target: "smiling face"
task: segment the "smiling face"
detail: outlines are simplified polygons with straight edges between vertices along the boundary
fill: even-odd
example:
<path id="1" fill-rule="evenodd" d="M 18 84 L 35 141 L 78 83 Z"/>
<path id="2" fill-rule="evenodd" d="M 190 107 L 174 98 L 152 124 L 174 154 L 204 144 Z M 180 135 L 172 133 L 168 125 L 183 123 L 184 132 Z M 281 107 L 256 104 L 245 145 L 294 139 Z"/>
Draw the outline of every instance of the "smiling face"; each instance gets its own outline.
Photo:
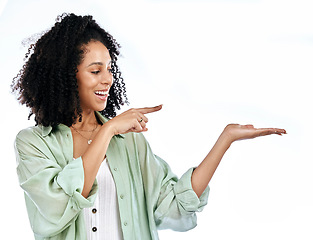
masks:
<path id="1" fill-rule="evenodd" d="M 111 58 L 108 50 L 101 42 L 97 41 L 92 41 L 83 46 L 85 51 L 84 57 L 81 63 L 77 66 L 78 71 L 76 76 L 78 83 L 78 88 L 80 101 L 80 105 L 83 111 L 101 111 L 105 109 L 107 101 L 109 90 L 113 82 L 113 78 L 111 70 Z"/>

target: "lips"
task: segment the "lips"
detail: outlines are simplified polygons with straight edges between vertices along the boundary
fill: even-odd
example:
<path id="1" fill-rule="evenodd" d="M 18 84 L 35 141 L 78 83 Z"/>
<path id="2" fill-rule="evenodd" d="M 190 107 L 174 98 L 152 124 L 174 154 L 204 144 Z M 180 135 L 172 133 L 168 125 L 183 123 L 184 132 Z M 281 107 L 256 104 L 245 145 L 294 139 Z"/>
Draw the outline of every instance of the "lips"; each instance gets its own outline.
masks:
<path id="1" fill-rule="evenodd" d="M 99 90 L 94 92 L 96 93 L 94 94 L 101 96 L 103 96 L 108 95 L 109 91 L 110 90 Z"/>
<path id="2" fill-rule="evenodd" d="M 105 101 L 109 95 L 109 90 L 98 90 L 94 92 L 96 93 L 95 94 L 100 100 Z"/>

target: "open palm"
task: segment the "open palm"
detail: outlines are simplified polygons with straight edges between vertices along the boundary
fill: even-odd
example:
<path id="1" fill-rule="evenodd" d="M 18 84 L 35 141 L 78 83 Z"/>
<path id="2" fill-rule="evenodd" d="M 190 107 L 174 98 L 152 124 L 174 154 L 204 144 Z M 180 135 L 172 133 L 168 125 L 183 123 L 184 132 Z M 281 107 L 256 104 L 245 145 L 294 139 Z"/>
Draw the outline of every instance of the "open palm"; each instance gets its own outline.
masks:
<path id="1" fill-rule="evenodd" d="M 239 140 L 255 138 L 255 137 L 264 136 L 268 135 L 275 134 L 279 135 L 286 134 L 286 130 L 277 128 L 256 128 L 252 125 L 248 124 L 249 125 L 230 124 L 225 127 L 225 128 L 223 133 L 228 137 L 231 142 Z"/>

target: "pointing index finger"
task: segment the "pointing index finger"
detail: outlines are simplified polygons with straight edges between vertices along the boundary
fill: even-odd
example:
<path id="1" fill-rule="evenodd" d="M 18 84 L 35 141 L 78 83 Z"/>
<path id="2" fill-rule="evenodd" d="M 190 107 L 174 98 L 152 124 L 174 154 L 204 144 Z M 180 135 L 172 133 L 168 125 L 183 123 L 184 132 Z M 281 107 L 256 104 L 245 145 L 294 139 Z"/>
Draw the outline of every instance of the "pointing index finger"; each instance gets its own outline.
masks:
<path id="1" fill-rule="evenodd" d="M 144 114 L 150 113 L 158 111 L 162 109 L 163 104 L 153 107 L 138 108 L 137 110 L 141 113 Z"/>

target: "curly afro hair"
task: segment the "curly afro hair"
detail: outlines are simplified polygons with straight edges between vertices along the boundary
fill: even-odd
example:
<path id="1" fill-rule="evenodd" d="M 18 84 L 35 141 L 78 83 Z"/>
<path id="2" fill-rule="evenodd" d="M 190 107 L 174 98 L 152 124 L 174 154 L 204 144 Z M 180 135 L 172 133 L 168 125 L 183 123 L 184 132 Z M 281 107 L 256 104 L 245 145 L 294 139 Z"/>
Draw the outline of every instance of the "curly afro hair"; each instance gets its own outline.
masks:
<path id="1" fill-rule="evenodd" d="M 29 119 L 34 113 L 36 125 L 50 126 L 54 126 L 61 123 L 70 126 L 79 119 L 81 120 L 82 112 L 80 105 L 77 81 L 76 76 L 77 68 L 84 56 L 84 51 L 83 46 L 87 44 L 91 41 L 99 41 L 106 46 L 110 54 L 112 71 L 114 81 L 109 93 L 109 96 L 106 108 L 101 113 L 102 115 L 111 118 L 116 116 L 116 109 L 120 109 L 121 105 L 128 103 L 125 86 L 121 73 L 116 63 L 120 46 L 112 36 L 98 25 L 91 16 L 78 16 L 74 14 L 63 14 L 57 17 L 55 25 L 41 36 L 35 44 L 31 44 L 25 56 L 25 64 L 16 77 L 13 78 L 12 86 L 12 92 L 17 92 L 19 102 L 30 108 Z"/>

